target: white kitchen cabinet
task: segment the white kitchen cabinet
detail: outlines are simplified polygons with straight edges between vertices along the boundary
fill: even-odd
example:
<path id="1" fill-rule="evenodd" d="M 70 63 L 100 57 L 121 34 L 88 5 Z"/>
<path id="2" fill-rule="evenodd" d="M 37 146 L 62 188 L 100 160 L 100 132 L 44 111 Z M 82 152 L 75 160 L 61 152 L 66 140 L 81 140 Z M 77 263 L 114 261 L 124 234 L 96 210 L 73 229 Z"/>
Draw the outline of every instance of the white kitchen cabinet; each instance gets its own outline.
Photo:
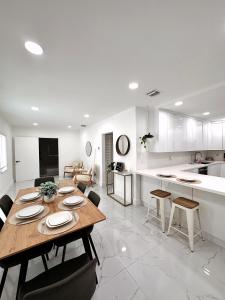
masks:
<path id="1" fill-rule="evenodd" d="M 213 176 L 215 176 L 220 177 L 221 175 L 221 164 L 211 164 L 213 165 L 209 165 L 208 168 L 208 175 Z"/>
<path id="2" fill-rule="evenodd" d="M 222 150 L 223 148 L 223 124 L 220 122 L 209 122 L 208 125 L 208 137 L 207 141 L 208 147 L 207 145 L 207 150 Z"/>
<path id="3" fill-rule="evenodd" d="M 220 166 L 220 172 L 221 172 L 220 176 L 224 178 L 225 178 L 225 163 L 221 163 Z"/>
<path id="4" fill-rule="evenodd" d="M 188 149 L 187 129 L 187 118 L 182 116 L 176 115 L 174 117 L 174 151 L 180 152 L 181 151 L 187 151 Z"/>
<path id="5" fill-rule="evenodd" d="M 225 149 L 225 122 L 222 123 L 223 133 L 223 145 L 222 146 L 224 151 Z"/>
<path id="6" fill-rule="evenodd" d="M 187 150 L 191 151 L 202 150 L 203 148 L 203 124 L 201 121 L 191 118 L 187 118 Z"/>

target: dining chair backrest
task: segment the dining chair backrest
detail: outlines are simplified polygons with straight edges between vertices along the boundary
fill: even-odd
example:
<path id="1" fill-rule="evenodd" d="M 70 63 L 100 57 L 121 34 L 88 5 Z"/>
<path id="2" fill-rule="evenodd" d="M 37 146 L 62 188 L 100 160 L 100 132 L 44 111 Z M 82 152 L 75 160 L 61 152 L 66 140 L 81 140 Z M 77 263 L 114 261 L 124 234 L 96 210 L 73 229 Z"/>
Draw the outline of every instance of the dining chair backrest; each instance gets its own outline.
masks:
<path id="1" fill-rule="evenodd" d="M 88 198 L 97 208 L 100 202 L 100 196 L 96 193 L 94 191 L 90 191 L 88 195 Z"/>
<path id="2" fill-rule="evenodd" d="M 18 300 L 54 300 L 69 299 L 90 300 L 95 292 L 96 286 L 96 274 L 95 270 L 96 266 L 96 260 L 91 260 L 83 266 L 77 270 L 73 272 L 68 275 L 68 272 L 63 269 L 65 267 L 65 263 L 58 266 L 62 268 L 60 277 L 57 273 L 58 280 L 56 281 L 52 278 L 45 278 L 45 283 L 50 283 L 43 287 L 37 288 L 34 287 L 34 291 L 30 291 Z M 53 276 L 50 269 L 49 275 Z M 59 268 L 56 273 L 60 272 Z"/>
<path id="3" fill-rule="evenodd" d="M 54 183 L 55 181 L 53 176 L 50 176 L 46 177 L 36 178 L 34 182 L 34 186 L 37 187 L 41 185 L 42 183 L 49 182 L 49 181 Z"/>
<path id="4" fill-rule="evenodd" d="M 8 195 L 4 195 L 0 200 L 0 207 L 5 215 L 7 217 L 13 204 L 13 201 L 12 200 Z"/>
<path id="5" fill-rule="evenodd" d="M 0 231 L 1 231 L 4 224 L 3 220 L 0 218 Z"/>
<path id="6" fill-rule="evenodd" d="M 79 182 L 77 186 L 78 189 L 83 193 L 85 193 L 86 187 L 86 185 L 84 184 L 85 183 Z"/>

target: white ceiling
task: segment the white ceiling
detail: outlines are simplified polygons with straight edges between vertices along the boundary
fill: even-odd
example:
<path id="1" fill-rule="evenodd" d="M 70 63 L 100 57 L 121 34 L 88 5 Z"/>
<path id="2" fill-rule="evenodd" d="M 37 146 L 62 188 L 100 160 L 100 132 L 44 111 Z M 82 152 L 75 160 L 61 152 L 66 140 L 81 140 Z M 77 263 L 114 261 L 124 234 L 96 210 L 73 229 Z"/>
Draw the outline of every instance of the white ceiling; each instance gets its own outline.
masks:
<path id="1" fill-rule="evenodd" d="M 201 115 L 202 111 L 211 111 L 213 116 L 225 115 L 225 88 L 223 84 L 225 77 L 225 0 L 219 0 L 169 0 L 119 0 L 88 0 L 47 0 L 43 1 L 29 0 L 0 0 L 0 112 L 15 126 L 31 126 L 34 121 L 45 127 L 62 127 L 72 124 L 74 129 L 86 121 L 83 117 L 84 112 L 92 115 L 88 122 L 93 123 L 134 105 L 144 106 L 151 104 L 170 109 L 174 107 L 172 103 L 179 98 L 183 98 L 185 103 L 179 110 L 185 113 Z M 24 41 L 29 39 L 38 42 L 44 49 L 44 55 L 40 57 L 33 56 L 24 49 Z M 151 99 L 144 94 L 154 88 L 160 89 L 161 95 Z M 128 89 L 129 81 L 139 81 L 140 89 L 133 91 Z M 29 108 L 33 105 L 41 107 L 39 112 L 32 112 Z"/>

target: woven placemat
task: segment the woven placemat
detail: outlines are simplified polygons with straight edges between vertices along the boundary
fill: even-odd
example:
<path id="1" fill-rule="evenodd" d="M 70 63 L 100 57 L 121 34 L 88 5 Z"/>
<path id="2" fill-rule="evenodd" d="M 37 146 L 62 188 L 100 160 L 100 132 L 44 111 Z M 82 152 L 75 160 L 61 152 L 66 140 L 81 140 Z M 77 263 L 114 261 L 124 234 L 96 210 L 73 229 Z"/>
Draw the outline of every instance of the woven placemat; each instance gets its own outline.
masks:
<path id="1" fill-rule="evenodd" d="M 196 180 L 191 182 L 189 181 L 185 181 L 178 178 L 176 178 L 176 180 L 183 183 L 192 184 L 199 184 L 202 182 L 200 180 Z"/>
<path id="2" fill-rule="evenodd" d="M 49 208 L 48 206 L 44 206 L 44 211 L 40 214 L 34 217 L 35 218 L 24 219 L 20 219 L 16 218 L 15 214 L 14 214 L 7 219 L 7 223 L 8 222 L 13 225 L 23 225 L 31 223 L 41 219 L 46 216 L 49 212 Z"/>
<path id="3" fill-rule="evenodd" d="M 64 205 L 63 202 L 64 201 L 60 201 L 58 204 L 58 208 L 64 210 L 70 211 L 72 210 L 76 210 L 84 206 L 88 203 L 87 199 L 85 198 L 83 202 L 81 204 L 73 206 Z"/>
<path id="4" fill-rule="evenodd" d="M 69 230 L 75 226 L 76 226 L 79 220 L 79 215 L 75 212 L 73 212 L 73 220 L 70 222 L 62 226 L 55 228 L 49 228 L 46 224 L 46 219 L 47 217 L 42 220 L 42 221 L 38 223 L 38 230 L 41 234 L 48 235 L 54 235 L 59 234 L 65 232 Z"/>

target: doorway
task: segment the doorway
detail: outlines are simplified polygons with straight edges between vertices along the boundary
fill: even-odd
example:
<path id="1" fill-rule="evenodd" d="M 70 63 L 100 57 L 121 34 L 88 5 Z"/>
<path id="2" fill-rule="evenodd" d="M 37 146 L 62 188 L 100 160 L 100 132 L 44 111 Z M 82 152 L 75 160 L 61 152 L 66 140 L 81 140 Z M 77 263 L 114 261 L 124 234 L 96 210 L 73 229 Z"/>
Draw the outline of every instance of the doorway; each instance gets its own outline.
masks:
<path id="1" fill-rule="evenodd" d="M 103 167 L 104 173 L 103 171 L 104 177 L 104 182 L 106 185 L 107 180 L 106 175 L 107 177 L 107 169 L 109 165 L 113 162 L 113 133 L 106 133 L 105 135 L 104 133 L 104 137 L 103 158 Z M 108 183 L 112 183 L 113 177 L 112 179 L 112 174 L 109 174 L 108 179 Z"/>
<path id="2" fill-rule="evenodd" d="M 58 138 L 39 138 L 39 157 L 40 173 L 40 177 L 49 176 L 55 176 L 59 175 L 58 156 Z"/>

